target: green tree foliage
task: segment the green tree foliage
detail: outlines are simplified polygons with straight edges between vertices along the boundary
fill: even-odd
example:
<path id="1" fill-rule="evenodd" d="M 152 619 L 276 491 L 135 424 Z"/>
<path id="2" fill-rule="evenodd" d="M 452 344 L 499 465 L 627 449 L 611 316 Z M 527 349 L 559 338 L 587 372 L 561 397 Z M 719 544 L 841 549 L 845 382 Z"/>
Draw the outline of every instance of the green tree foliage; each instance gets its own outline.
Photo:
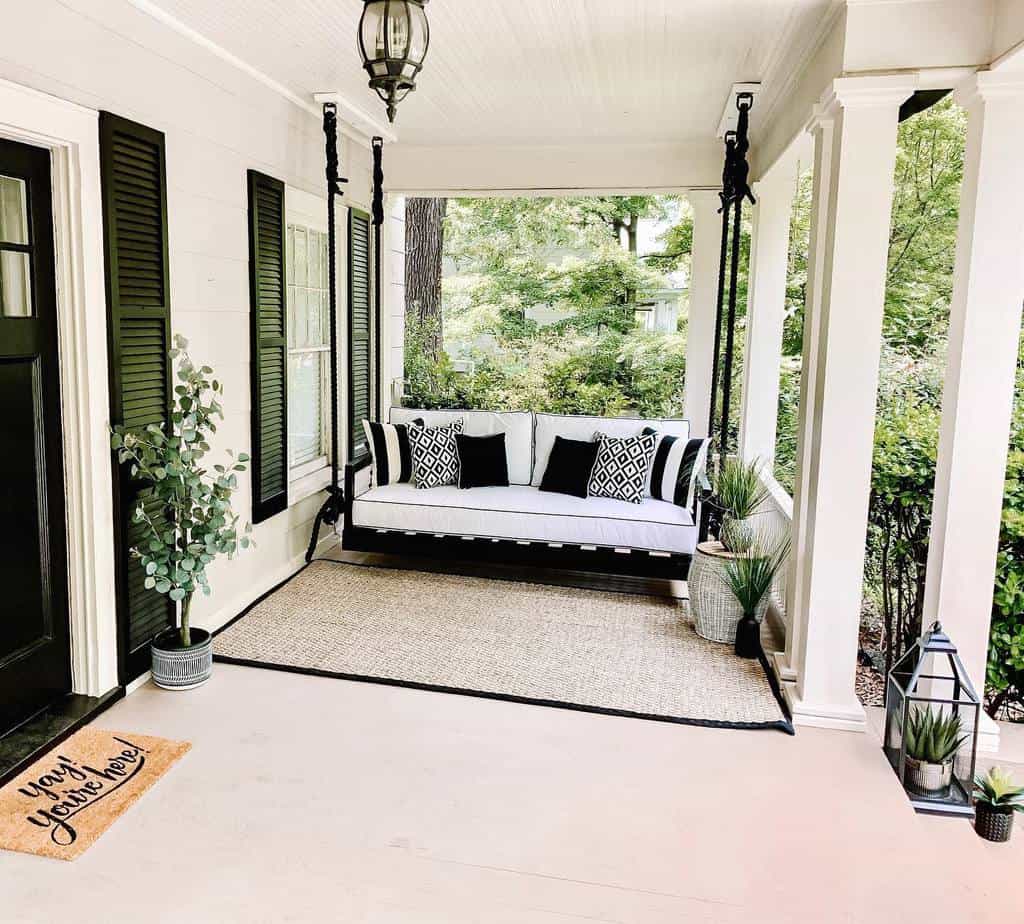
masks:
<path id="1" fill-rule="evenodd" d="M 409 400 L 419 406 L 522 408 L 552 412 L 615 415 L 631 412 L 654 416 L 682 413 L 686 339 L 680 332 L 656 333 L 637 329 L 636 309 L 666 284 L 661 272 L 678 268 L 689 256 L 679 252 L 648 261 L 635 253 L 637 222 L 642 218 L 663 217 L 680 210 L 675 197 L 613 197 L 450 200 L 445 227 L 445 257 L 453 271 L 444 280 L 444 327 L 446 344 L 462 343 L 458 359 L 473 362 L 473 374 L 458 373 L 449 354 L 434 362 L 423 349 L 432 335 L 415 321 L 406 325 L 406 387 Z M 552 318 L 543 326 L 526 316 L 530 309 L 549 309 Z M 689 219 L 684 215 L 673 231 Z"/>
<path id="2" fill-rule="evenodd" d="M 896 166 L 892 224 L 890 236 L 883 338 L 889 345 L 912 356 L 926 356 L 944 350 L 949 315 L 966 127 L 964 112 L 946 100 L 901 124 Z"/>

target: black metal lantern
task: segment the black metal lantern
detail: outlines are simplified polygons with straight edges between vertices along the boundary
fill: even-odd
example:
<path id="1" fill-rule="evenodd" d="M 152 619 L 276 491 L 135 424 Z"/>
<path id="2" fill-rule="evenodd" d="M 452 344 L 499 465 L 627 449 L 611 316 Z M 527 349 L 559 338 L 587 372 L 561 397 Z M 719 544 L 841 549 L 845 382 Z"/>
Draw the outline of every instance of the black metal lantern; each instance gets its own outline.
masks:
<path id="1" fill-rule="evenodd" d="M 370 77 L 369 84 L 386 104 L 389 121 L 394 122 L 398 104 L 415 88 L 417 76 L 422 67 L 429 45 L 429 27 L 424 7 L 429 0 L 364 0 L 364 8 L 359 25 L 358 41 L 365 68 Z"/>
<path id="2" fill-rule="evenodd" d="M 889 672 L 886 689 L 886 719 L 883 747 L 915 810 L 924 813 L 973 816 L 972 797 L 981 704 L 953 644 L 937 621 L 907 652 Z"/>

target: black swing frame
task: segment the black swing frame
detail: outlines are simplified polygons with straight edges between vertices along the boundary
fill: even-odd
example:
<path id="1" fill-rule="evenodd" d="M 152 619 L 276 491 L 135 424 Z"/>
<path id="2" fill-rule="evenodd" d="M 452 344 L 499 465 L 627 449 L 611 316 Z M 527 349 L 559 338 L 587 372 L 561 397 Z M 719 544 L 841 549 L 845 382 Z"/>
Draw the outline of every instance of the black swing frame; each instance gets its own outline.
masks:
<path id="1" fill-rule="evenodd" d="M 344 195 L 340 185 L 349 182 L 338 174 L 336 106 L 324 103 L 327 168 L 331 350 L 331 483 L 326 490 L 328 495 L 316 517 L 306 555 L 307 564 L 313 559 L 321 526 L 342 524 L 342 546 L 345 550 L 394 554 L 454 561 L 486 561 L 613 574 L 685 579 L 692 556 L 688 555 L 487 537 L 408 532 L 357 526 L 352 520 L 357 477 L 372 464 L 369 456 L 344 465 L 344 485 L 339 484 L 339 450 L 335 196 Z M 742 213 L 744 200 L 756 202 L 748 183 L 748 127 L 753 95 L 740 92 L 735 100 L 739 114 L 736 130 L 726 133 L 721 203 L 722 229 L 708 433 L 714 435 L 719 390 L 723 392 L 718 426 L 719 467 L 727 457 Z M 383 412 L 380 347 L 381 311 L 381 228 L 384 219 L 383 202 L 382 138 L 376 137 L 371 141 L 373 189 L 374 299 L 372 414 L 379 421 Z M 702 542 L 717 525 L 716 508 L 710 491 L 699 491 L 699 538 Z M 722 355 L 722 320 L 727 320 L 724 359 Z"/>

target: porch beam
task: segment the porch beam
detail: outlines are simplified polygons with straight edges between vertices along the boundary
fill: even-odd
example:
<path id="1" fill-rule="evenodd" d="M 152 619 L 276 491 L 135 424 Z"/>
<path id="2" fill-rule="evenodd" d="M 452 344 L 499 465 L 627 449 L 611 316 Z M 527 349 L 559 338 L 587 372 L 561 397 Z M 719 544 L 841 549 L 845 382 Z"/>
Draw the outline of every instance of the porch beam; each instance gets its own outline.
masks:
<path id="1" fill-rule="evenodd" d="M 1024 74 L 977 73 L 957 91 L 957 102 L 967 110 L 968 124 L 936 474 L 923 617 L 926 625 L 937 619 L 956 644 L 968 673 L 980 695 L 984 687 L 993 592 L 1024 292 L 1024 189 L 1020 169 L 1020 152 L 1024 146 Z M 997 734 L 996 723 L 985 723 L 986 738 Z"/>
<path id="2" fill-rule="evenodd" d="M 686 366 L 685 375 L 685 414 L 690 423 L 691 437 L 706 437 L 711 407 L 711 386 L 720 259 L 722 218 L 718 211 L 721 203 L 716 189 L 699 189 L 687 193 L 694 217 L 688 301 Z"/>
<path id="3" fill-rule="evenodd" d="M 778 401 L 788 259 L 790 221 L 796 186 L 796 164 L 781 166 L 768 177 L 754 184 L 753 190 L 757 201 L 753 209 L 746 336 L 739 428 L 739 455 L 745 461 L 759 460 L 767 471 L 771 473 L 774 461 L 778 410 Z"/>
<path id="4" fill-rule="evenodd" d="M 823 97 L 814 121 L 819 176 L 816 191 L 828 197 L 817 205 L 812 222 L 810 263 L 815 274 L 811 312 L 805 332 L 803 366 L 808 386 L 803 398 L 798 454 L 802 468 L 797 481 L 799 516 L 794 516 L 796 589 L 792 620 L 798 627 L 793 655 L 796 680 L 784 689 L 797 722 L 863 731 L 864 713 L 855 693 L 855 678 L 888 245 L 891 217 L 899 105 L 913 93 L 917 81 L 904 75 L 837 78 Z"/>

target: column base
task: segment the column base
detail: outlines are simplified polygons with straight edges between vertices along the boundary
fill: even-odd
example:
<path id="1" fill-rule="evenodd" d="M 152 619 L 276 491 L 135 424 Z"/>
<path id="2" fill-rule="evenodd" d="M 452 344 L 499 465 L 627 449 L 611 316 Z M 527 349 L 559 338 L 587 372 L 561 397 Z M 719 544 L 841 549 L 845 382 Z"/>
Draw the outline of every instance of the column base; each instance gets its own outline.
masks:
<path id="1" fill-rule="evenodd" d="M 840 703 L 826 703 L 806 701 L 800 697 L 795 682 L 785 682 L 781 684 L 783 695 L 792 714 L 794 725 L 824 728 L 863 733 L 867 730 L 867 722 L 864 708 L 856 698 Z"/>
<path id="2" fill-rule="evenodd" d="M 980 716 L 978 731 L 978 752 L 991 755 L 998 754 L 1000 745 L 1000 726 L 982 709 Z"/>
<path id="3" fill-rule="evenodd" d="M 772 664 L 780 683 L 787 684 L 792 684 L 796 682 L 797 674 L 795 670 L 791 665 L 784 650 L 780 650 L 771 653 Z"/>

